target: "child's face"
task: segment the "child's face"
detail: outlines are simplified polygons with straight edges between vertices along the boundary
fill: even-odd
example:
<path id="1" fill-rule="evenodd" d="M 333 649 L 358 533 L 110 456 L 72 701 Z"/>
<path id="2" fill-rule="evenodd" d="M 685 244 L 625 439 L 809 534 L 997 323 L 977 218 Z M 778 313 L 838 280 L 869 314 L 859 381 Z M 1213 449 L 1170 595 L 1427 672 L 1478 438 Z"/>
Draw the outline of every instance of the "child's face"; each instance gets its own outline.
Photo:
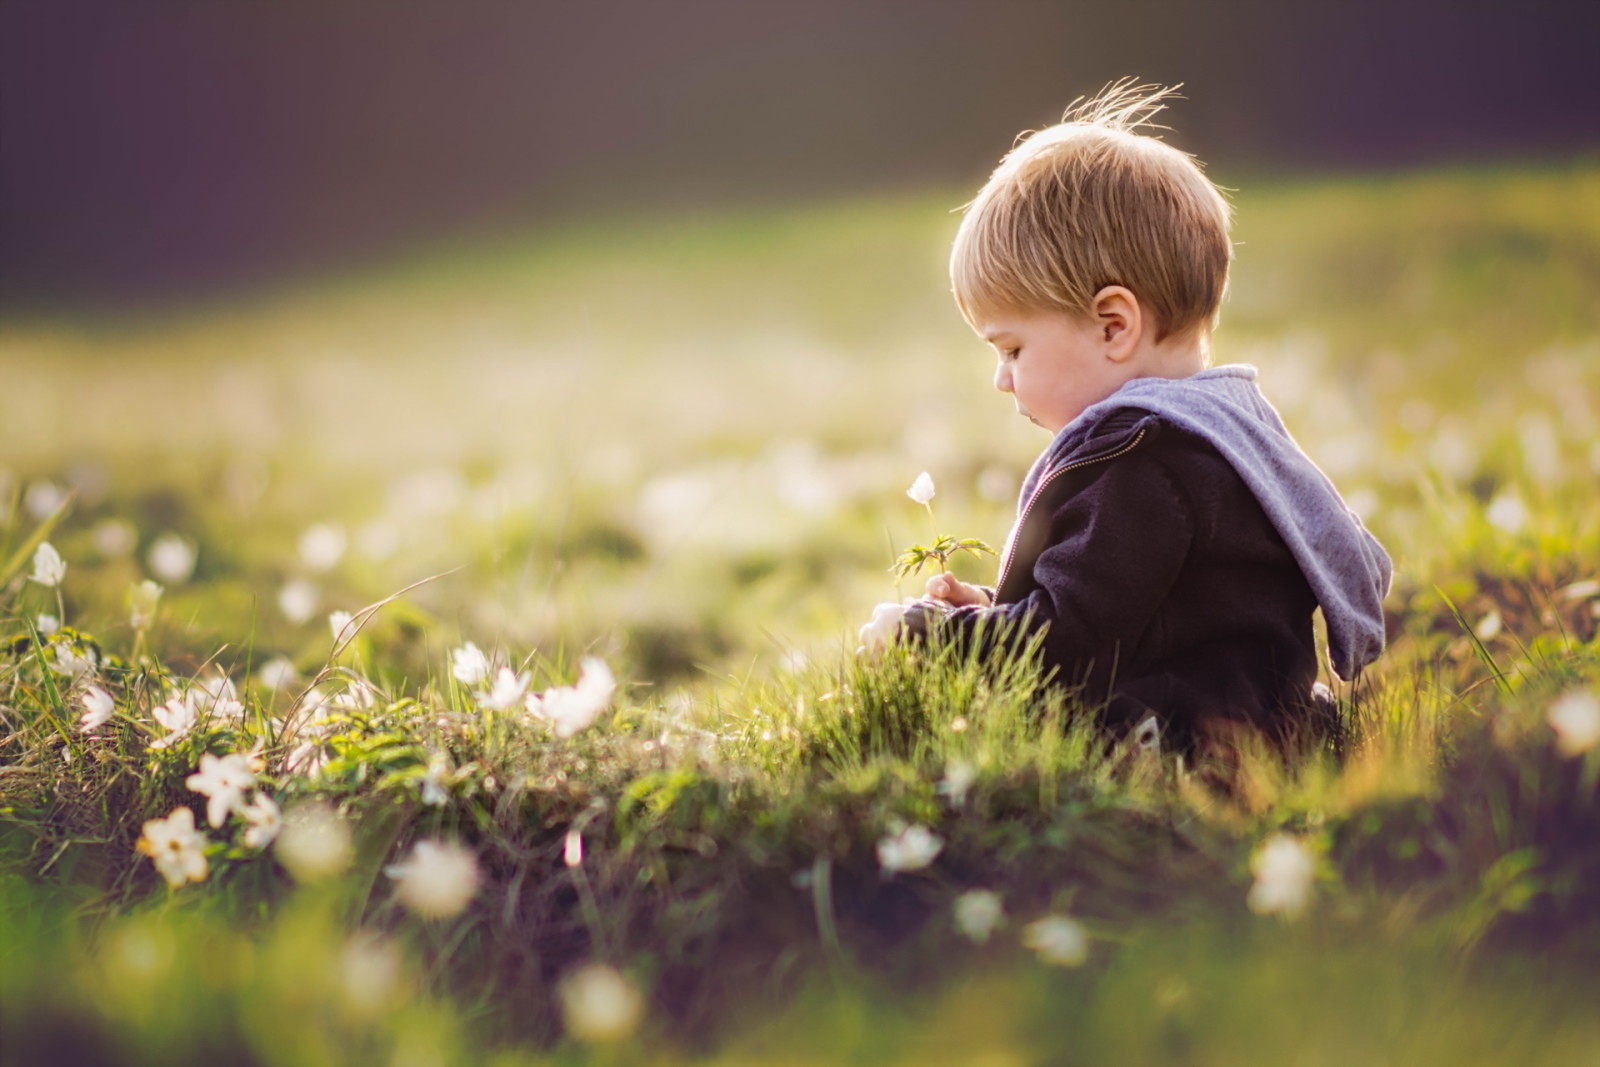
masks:
<path id="1" fill-rule="evenodd" d="M 1013 396 L 1019 413 L 1054 434 L 1091 405 L 1111 395 L 1135 374 L 1128 362 L 1109 358 L 1101 324 L 1089 316 L 1073 316 L 1060 311 L 996 312 L 973 323 L 975 329 L 996 351 L 998 360 L 994 381 L 996 388 Z"/>

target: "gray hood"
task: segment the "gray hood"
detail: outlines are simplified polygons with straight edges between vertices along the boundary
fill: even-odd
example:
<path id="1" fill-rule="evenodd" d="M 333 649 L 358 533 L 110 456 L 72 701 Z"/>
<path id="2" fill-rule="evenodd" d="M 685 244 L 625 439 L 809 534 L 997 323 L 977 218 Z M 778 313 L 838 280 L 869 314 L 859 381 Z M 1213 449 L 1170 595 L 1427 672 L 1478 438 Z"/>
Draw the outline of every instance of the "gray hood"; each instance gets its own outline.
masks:
<path id="1" fill-rule="evenodd" d="M 1113 411 L 1132 408 L 1147 411 L 1209 441 L 1246 482 L 1301 567 L 1325 617 L 1333 668 L 1341 678 L 1349 680 L 1381 653 L 1385 640 L 1382 601 L 1389 588 L 1392 570 L 1389 556 L 1345 503 L 1329 479 L 1300 448 L 1255 383 L 1256 368 L 1237 364 L 1212 368 L 1182 379 L 1142 378 L 1128 382 L 1103 401 L 1088 408 L 1059 432 L 1023 483 L 1024 502 L 1044 474 L 1083 443 L 1097 422 Z"/>

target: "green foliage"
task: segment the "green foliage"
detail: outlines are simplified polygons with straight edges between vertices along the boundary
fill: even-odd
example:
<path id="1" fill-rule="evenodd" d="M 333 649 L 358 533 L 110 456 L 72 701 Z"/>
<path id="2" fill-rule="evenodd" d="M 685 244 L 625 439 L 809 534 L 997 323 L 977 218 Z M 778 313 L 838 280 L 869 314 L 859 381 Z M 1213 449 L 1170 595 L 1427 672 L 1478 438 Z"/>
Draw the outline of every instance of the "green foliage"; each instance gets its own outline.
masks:
<path id="1" fill-rule="evenodd" d="M 983 555 L 996 555 L 995 551 L 983 541 L 975 538 L 956 539 L 947 535 L 940 535 L 930 547 L 917 544 L 912 545 L 899 556 L 891 570 L 898 580 L 918 574 L 930 562 L 937 563 L 941 571 L 947 570 L 949 561 L 957 552 L 966 552 L 976 557 Z"/>
<path id="2" fill-rule="evenodd" d="M 1582 992 L 1600 954 L 1600 746 L 1584 748 L 1556 711 L 1600 696 L 1600 508 L 1592 489 L 1600 430 L 1599 325 L 1577 252 L 1595 219 L 1570 213 L 1596 180 L 1591 166 L 1546 174 L 1439 174 L 1289 187 L 1239 198 L 1244 244 L 1218 356 L 1255 362 L 1290 424 L 1396 554 L 1388 654 L 1355 685 L 1339 687 L 1346 743 L 1286 757 L 1242 740 L 1226 774 L 1103 737 L 1089 708 L 1040 677 L 1037 648 L 988 634 L 1006 656 L 941 642 L 852 656 L 838 638 L 886 593 L 881 567 L 906 471 L 943 452 L 941 499 L 960 529 L 1001 529 L 1011 516 L 993 473 L 1018 472 L 1041 441 L 998 430 L 956 318 L 929 323 L 925 296 L 943 287 L 924 252 L 947 240 L 932 204 L 862 205 L 779 218 L 752 242 L 742 221 L 582 248 L 569 243 L 451 274 L 390 277 L 126 336 L 1 327 L 8 349 L 83 405 L 71 447 L 2 386 L 0 502 L 0 1005 L 8 1045 L 146 1062 L 493 1062 L 747 1062 L 778 1054 L 836 1062 L 1333 1062 L 1570 1062 L 1598 1039 Z M 237 812 L 207 826 L 207 798 L 188 786 L 202 758 L 241 754 L 289 821 L 319 811 L 354 835 L 342 874 L 303 877 L 279 843 L 253 848 Z M 590 961 L 610 966 L 651 1005 L 640 1030 L 592 1055 L 565 1038 L 563 982 Z M 623 683 L 593 724 L 565 735 L 517 699 L 487 701 L 502 666 L 534 692 L 572 685 L 587 654 L 613 664 Z M 481 878 L 462 912 L 432 918 L 406 901 L 400 871 L 422 842 L 459 842 Z M 134 847 L 148 823 L 185 807 L 207 836 L 208 878 L 172 889 Z M 1264 844 L 1284 833 L 1307 879 L 1300 913 L 1250 914 Z M 193 575 L 170 580 L 153 619 L 130 620 L 128 587 L 146 578 L 156 538 L 175 530 L 199 551 Z M 1079 969 L 1049 968 L 1022 944 L 1029 924 L 1054 915 L 1082 924 L 1089 960 Z M 217 378 L 231 403 L 204 395 L 161 442 L 115 413 L 177 403 L 184 382 Z M 894 574 L 983 562 L 984 542 L 943 536 L 899 555 Z M 955 909 L 971 890 L 997 892 L 1004 917 L 981 946 L 959 932 Z M 619 287 L 638 296 L 648 330 L 605 315 L 567 337 L 571 308 L 612 305 Z M 465 321 L 489 339 L 449 383 L 433 372 Z M 324 614 L 386 601 L 349 646 L 335 651 Z M 447 656 L 467 636 L 486 645 L 494 672 L 464 683 Z M 32 553 L 48 539 L 70 564 L 59 588 L 27 578 Z M 494 337 L 541 338 L 556 355 L 507 364 Z M 383 337 L 383 366 L 324 367 L 327 351 L 371 349 Z M 155 714 L 188 693 L 201 710 L 180 734 Z M 77 480 L 76 495 L 31 507 L 24 486 Z M 82 729 L 91 682 L 115 705 L 107 722 Z M 1502 322 L 1501 282 L 1544 309 Z M 296 581 L 315 603 L 308 617 L 279 605 Z M 705 344 L 706 293 L 717 293 L 718 346 Z M 816 322 L 815 333 L 774 342 L 775 323 Z M 280 331 L 317 359 L 275 349 Z M 936 411 L 940 443 L 915 430 Z"/>

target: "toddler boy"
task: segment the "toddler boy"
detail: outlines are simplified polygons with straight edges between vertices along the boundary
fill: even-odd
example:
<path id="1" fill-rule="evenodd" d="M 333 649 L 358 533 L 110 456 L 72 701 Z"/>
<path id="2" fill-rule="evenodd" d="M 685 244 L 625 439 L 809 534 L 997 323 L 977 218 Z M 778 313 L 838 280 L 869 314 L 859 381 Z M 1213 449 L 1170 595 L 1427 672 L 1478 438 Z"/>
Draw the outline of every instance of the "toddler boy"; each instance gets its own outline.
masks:
<path id="1" fill-rule="evenodd" d="M 1211 333 L 1227 283 L 1230 207 L 1190 156 L 1140 131 L 1174 91 L 1123 82 L 1070 111 L 1063 122 L 1020 140 L 967 208 L 952 249 L 951 276 L 959 309 L 997 354 L 994 384 L 1053 439 L 1025 478 L 995 588 L 979 588 L 939 574 L 906 613 L 904 627 L 915 638 L 935 629 L 961 640 L 1008 631 L 1025 639 L 1041 630 L 1045 665 L 1119 732 L 1155 716 L 1165 743 L 1186 750 L 1205 737 L 1247 724 L 1285 740 L 1318 717 L 1313 612 L 1322 608 L 1335 673 L 1351 680 L 1382 651 L 1390 560 L 1326 477 L 1296 444 L 1244 365 L 1209 366 Z"/>

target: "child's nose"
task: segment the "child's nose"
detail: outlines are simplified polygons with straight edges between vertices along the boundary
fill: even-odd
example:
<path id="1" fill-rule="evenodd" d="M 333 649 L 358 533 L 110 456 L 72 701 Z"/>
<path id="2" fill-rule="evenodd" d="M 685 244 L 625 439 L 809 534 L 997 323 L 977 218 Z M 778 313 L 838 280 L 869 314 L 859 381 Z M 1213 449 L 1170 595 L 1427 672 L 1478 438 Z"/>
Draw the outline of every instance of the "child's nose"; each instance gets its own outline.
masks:
<path id="1" fill-rule="evenodd" d="M 994 377 L 994 386 L 997 390 L 1008 393 L 1012 392 L 1012 383 L 1010 369 L 1008 363 L 1001 361 L 997 365 Z"/>

